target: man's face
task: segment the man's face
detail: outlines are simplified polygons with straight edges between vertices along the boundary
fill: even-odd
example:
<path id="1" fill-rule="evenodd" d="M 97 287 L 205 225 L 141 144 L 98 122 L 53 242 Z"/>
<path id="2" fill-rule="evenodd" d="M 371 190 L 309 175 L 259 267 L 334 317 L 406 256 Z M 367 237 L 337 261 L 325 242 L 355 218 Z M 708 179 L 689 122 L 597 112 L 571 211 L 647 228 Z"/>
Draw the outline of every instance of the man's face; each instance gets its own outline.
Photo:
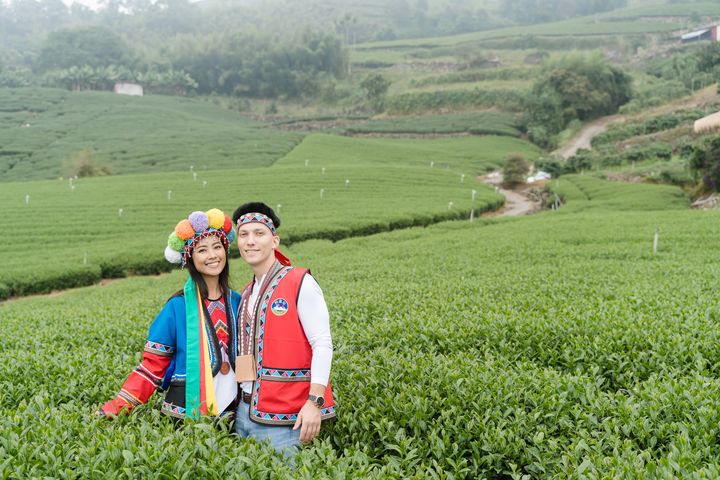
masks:
<path id="1" fill-rule="evenodd" d="M 279 237 L 273 235 L 269 228 L 262 224 L 253 222 L 244 224 L 239 227 L 237 234 L 237 244 L 241 256 L 251 267 L 264 266 L 270 266 L 274 261 L 274 250 L 279 244 Z"/>

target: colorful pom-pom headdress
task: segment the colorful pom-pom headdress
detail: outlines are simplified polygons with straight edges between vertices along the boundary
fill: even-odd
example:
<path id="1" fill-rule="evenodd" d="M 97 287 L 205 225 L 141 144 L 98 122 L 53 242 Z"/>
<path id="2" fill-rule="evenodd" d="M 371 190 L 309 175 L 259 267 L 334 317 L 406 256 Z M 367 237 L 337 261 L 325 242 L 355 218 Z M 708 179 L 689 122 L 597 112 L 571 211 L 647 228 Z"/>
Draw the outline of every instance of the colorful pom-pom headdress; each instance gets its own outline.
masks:
<path id="1" fill-rule="evenodd" d="M 236 236 L 231 218 L 219 209 L 211 209 L 206 212 L 198 211 L 192 212 L 187 218 L 180 221 L 169 236 L 165 250 L 165 257 L 167 261 L 185 266 L 193 251 L 194 247 L 199 240 L 213 235 L 218 236 L 227 252 L 230 243 L 234 241 Z"/>

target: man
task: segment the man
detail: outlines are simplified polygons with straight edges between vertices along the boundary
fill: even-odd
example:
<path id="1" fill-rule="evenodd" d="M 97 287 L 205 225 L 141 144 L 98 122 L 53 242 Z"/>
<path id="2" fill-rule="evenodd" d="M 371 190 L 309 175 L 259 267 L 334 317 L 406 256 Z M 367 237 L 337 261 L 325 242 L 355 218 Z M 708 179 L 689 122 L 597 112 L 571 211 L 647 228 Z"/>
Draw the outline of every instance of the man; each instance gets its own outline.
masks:
<path id="1" fill-rule="evenodd" d="M 296 444 L 309 442 L 319 434 L 321 422 L 335 418 L 335 408 L 329 378 L 333 351 L 328 312 L 322 291 L 308 270 L 291 266 L 289 261 L 278 249 L 280 240 L 277 234 L 280 220 L 272 209 L 264 203 L 253 202 L 241 205 L 233 214 L 233 222 L 237 229 L 237 244 L 242 258 L 253 270 L 254 278 L 243 290 L 238 317 L 238 330 L 241 334 L 240 353 L 236 360 L 236 372 L 240 390 L 235 429 L 239 435 L 260 440 L 269 439 L 275 449 L 287 455 L 291 455 Z"/>

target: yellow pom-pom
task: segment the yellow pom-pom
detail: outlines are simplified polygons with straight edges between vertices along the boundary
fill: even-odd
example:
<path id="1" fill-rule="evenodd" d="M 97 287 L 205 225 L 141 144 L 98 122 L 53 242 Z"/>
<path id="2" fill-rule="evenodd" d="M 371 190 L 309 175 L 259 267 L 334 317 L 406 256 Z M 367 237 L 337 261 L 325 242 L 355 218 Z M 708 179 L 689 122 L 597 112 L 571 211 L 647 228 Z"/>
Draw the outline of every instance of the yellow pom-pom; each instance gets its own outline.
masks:
<path id="1" fill-rule="evenodd" d="M 193 237 L 195 233 L 192 225 L 188 219 L 184 219 L 177 224 L 175 228 L 175 232 L 179 238 L 183 240 L 187 240 Z"/>
<path id="2" fill-rule="evenodd" d="M 218 229 L 222 228 L 225 221 L 225 214 L 221 210 L 217 209 L 212 209 L 206 212 L 208 219 L 209 223 L 209 227 L 213 228 Z"/>

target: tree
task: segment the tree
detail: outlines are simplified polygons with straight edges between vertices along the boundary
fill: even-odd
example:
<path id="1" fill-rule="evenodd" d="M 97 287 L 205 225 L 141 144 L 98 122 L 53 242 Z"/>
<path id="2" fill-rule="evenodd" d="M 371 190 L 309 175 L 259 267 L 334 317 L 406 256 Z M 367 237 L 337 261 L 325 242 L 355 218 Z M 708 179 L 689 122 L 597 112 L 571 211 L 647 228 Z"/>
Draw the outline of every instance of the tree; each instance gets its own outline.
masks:
<path id="1" fill-rule="evenodd" d="M 690 159 L 690 167 L 696 176 L 701 175 L 705 190 L 717 191 L 720 184 L 720 136 L 716 136 L 704 145 L 696 147 Z"/>
<path id="2" fill-rule="evenodd" d="M 568 18 L 580 15 L 587 15 L 599 12 L 612 10 L 626 5 L 628 0 L 503 0 L 501 10 L 512 19 L 520 23 L 536 23 Z"/>
<path id="3" fill-rule="evenodd" d="M 503 167 L 503 186 L 507 188 L 512 188 L 526 183 L 526 179 L 529 169 L 529 165 L 522 154 L 516 153 L 510 153 L 508 156 Z"/>
<path id="4" fill-rule="evenodd" d="M 632 78 L 622 70 L 610 64 L 599 55 L 586 56 L 572 55 L 546 65 L 526 101 L 526 121 L 529 132 L 541 126 L 545 138 L 550 138 L 564 128 L 572 119 L 587 120 L 616 112 L 618 108 L 630 99 L 632 92 L 631 84 Z"/>
<path id="5" fill-rule="evenodd" d="M 720 42 L 714 42 L 707 45 L 697 52 L 697 66 L 700 71 L 710 71 L 720 64 Z"/>
<path id="6" fill-rule="evenodd" d="M 366 77 L 360 84 L 361 88 L 365 90 L 367 99 L 368 99 L 372 107 L 377 112 L 384 110 L 384 104 L 385 96 L 391 84 L 391 81 L 380 74 L 373 74 Z"/>
<path id="7" fill-rule="evenodd" d="M 73 67 L 89 66 L 94 68 L 112 65 L 121 65 L 130 66 L 132 62 L 132 56 L 129 48 L 121 37 L 108 29 L 100 27 L 85 27 L 73 29 L 59 30 L 49 34 L 35 64 L 35 68 L 42 73 L 52 69 L 61 69 Z"/>

